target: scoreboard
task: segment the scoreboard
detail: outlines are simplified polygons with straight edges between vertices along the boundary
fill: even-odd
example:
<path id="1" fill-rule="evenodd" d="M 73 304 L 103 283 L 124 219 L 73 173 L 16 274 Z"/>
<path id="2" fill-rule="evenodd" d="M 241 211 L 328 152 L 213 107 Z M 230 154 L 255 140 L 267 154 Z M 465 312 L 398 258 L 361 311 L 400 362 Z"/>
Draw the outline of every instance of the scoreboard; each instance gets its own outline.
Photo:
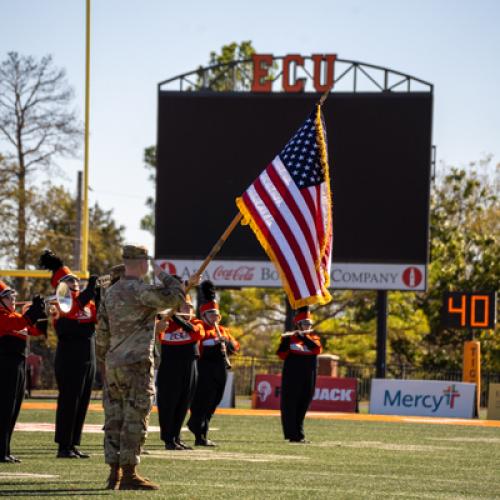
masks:
<path id="1" fill-rule="evenodd" d="M 477 291 L 473 292 L 446 292 L 444 295 L 442 315 L 442 322 L 443 326 L 452 328 L 473 329 L 494 329 L 496 322 L 496 292 L 488 291 Z"/>

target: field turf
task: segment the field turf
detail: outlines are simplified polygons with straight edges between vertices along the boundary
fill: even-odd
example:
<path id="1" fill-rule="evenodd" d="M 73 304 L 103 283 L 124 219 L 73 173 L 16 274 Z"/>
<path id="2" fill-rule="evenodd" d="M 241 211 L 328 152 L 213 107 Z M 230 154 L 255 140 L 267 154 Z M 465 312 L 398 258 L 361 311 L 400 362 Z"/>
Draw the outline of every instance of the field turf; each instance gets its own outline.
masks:
<path id="1" fill-rule="evenodd" d="M 51 432 L 14 432 L 12 452 L 23 460 L 22 464 L 0 464 L 0 495 L 12 498 L 55 498 L 66 495 L 75 498 L 131 497 L 154 498 L 256 498 L 333 498 L 421 498 L 444 499 L 471 498 L 500 498 L 500 429 L 444 425 L 306 419 L 305 428 L 310 444 L 290 444 L 282 440 L 279 417 L 216 415 L 213 420 L 214 431 L 209 436 L 219 444 L 218 448 L 179 452 L 165 451 L 157 432 L 150 433 L 145 447 L 149 454 L 144 457 L 138 471 L 162 485 L 158 492 L 114 492 L 103 490 L 108 468 L 103 463 L 102 434 L 85 434 L 81 449 L 93 454 L 89 460 L 59 460 L 55 458 L 56 449 Z M 55 413 L 51 410 L 22 410 L 19 422 L 53 423 Z M 102 424 L 103 412 L 90 411 L 86 424 Z M 152 414 L 151 425 L 158 425 L 157 414 Z M 192 435 L 185 433 L 186 442 L 192 443 Z"/>

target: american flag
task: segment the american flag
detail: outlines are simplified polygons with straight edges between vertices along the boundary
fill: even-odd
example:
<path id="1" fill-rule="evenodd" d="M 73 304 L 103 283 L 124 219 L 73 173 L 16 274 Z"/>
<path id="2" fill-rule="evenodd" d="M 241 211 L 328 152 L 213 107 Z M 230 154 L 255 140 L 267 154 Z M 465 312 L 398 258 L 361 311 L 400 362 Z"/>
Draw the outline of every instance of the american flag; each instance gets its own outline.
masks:
<path id="1" fill-rule="evenodd" d="M 249 224 L 269 257 L 279 272 L 291 306 L 295 308 L 307 305 L 328 303 L 331 299 L 328 288 L 330 276 L 332 241 L 332 231 L 331 200 L 326 133 L 320 105 L 316 108 L 282 150 L 236 202 L 245 223 Z"/>

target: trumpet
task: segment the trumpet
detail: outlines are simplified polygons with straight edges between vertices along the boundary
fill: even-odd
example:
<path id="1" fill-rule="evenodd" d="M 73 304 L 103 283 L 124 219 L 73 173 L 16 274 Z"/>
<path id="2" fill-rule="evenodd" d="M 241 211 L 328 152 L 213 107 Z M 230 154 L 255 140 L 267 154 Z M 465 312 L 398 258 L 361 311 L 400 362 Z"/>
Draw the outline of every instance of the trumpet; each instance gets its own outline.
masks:
<path id="1" fill-rule="evenodd" d="M 65 282 L 61 281 L 57 286 L 55 294 L 44 298 L 46 303 L 47 313 L 49 313 L 52 306 L 56 306 L 60 311 L 64 313 L 68 313 L 72 309 L 73 303 L 73 299 L 71 294 L 71 290 Z M 16 305 L 25 306 L 29 306 L 33 303 L 30 301 L 21 301 L 16 303 Z"/>
<path id="2" fill-rule="evenodd" d="M 304 334 L 313 333 L 314 331 L 314 329 L 309 329 L 307 330 L 295 330 L 293 331 L 285 332 L 282 334 L 281 335 L 282 338 L 290 337 L 296 334 Z"/>

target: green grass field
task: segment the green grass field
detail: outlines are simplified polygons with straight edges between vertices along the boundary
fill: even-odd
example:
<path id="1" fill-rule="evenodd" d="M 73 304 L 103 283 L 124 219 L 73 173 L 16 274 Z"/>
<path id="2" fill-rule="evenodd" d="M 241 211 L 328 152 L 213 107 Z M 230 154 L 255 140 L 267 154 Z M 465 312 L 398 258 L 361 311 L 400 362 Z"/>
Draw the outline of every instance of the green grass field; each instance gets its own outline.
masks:
<path id="1" fill-rule="evenodd" d="M 21 498 L 70 496 L 74 498 L 101 498 L 105 496 L 156 498 L 274 498 L 447 498 L 500 498 L 500 430 L 496 428 L 482 428 L 451 425 L 407 424 L 306 419 L 306 432 L 311 444 L 288 444 L 281 438 L 279 417 L 215 415 L 211 437 L 220 445 L 215 449 L 174 452 L 165 451 L 157 433 L 150 433 L 145 448 L 151 453 L 143 458 L 139 471 L 162 486 L 159 492 L 111 492 L 103 489 L 107 473 L 103 460 L 102 434 L 85 434 L 81 449 L 93 454 L 90 460 L 55 460 L 56 449 L 51 432 L 18 432 L 14 434 L 12 451 L 24 461 L 20 465 L 0 464 L 0 496 Z M 23 410 L 19 422 L 54 422 L 53 411 Z M 103 413 L 89 412 L 86 424 L 102 424 Z M 157 425 L 157 416 L 153 413 L 151 424 Z M 192 442 L 191 434 L 185 433 L 186 441 Z M 44 475 L 48 477 L 35 477 L 21 474 Z"/>

